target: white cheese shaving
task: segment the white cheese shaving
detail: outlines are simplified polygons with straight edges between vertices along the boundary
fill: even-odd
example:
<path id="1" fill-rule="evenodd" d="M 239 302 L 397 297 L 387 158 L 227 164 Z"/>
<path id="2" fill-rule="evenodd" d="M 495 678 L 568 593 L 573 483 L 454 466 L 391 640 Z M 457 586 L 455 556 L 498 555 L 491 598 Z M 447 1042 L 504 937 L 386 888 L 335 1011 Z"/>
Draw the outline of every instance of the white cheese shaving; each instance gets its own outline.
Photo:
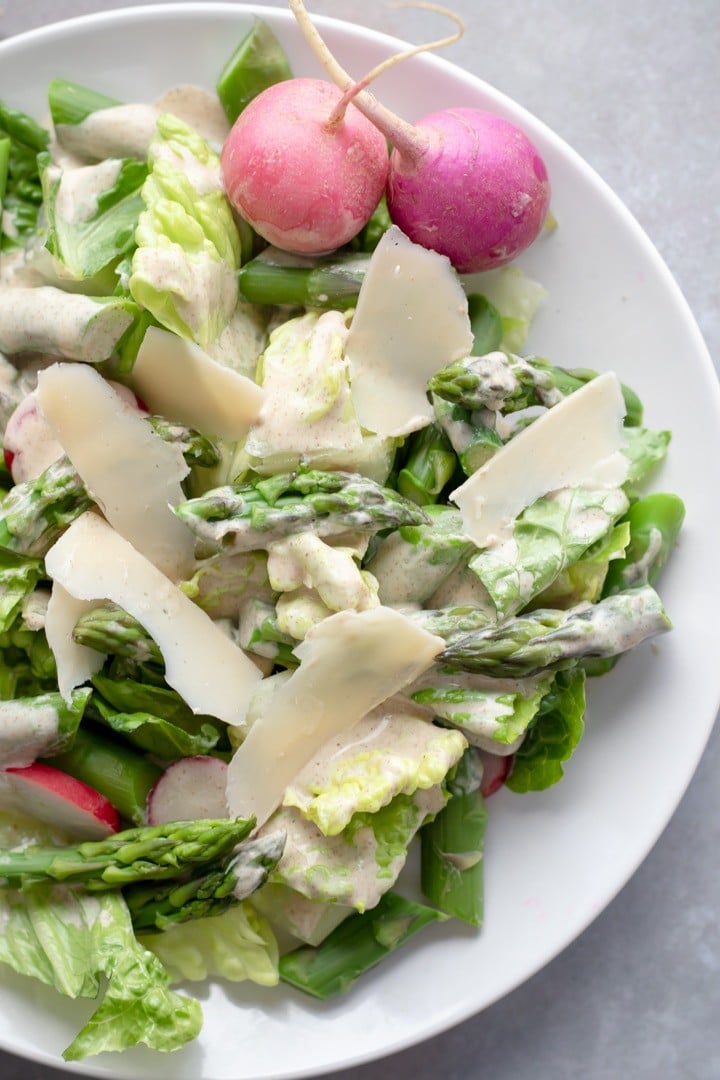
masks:
<path id="1" fill-rule="evenodd" d="M 412 242 L 394 225 L 384 235 L 373 254 L 361 288 L 346 347 L 351 373 L 352 395 L 358 419 L 363 428 L 387 436 L 401 436 L 426 425 L 432 419 L 433 411 L 426 392 L 427 382 L 437 370 L 471 353 L 473 342 L 466 297 L 448 258 Z"/>
<path id="2" fill-rule="evenodd" d="M 330 616 L 313 628 L 295 651 L 302 664 L 276 691 L 230 762 L 227 780 L 227 799 L 232 815 L 242 817 L 254 815 L 261 826 L 282 800 L 286 788 L 324 744 L 408 684 L 429 666 L 435 656 L 444 648 L 444 641 L 415 626 L 400 613 L 380 606 L 360 613 L 345 611 Z"/>
<path id="3" fill-rule="evenodd" d="M 622 425 L 625 409 L 620 382 L 614 373 L 609 372 L 596 378 L 539 417 L 528 427 L 514 437 L 449 497 L 461 508 L 464 530 L 480 548 L 509 539 L 513 521 L 522 510 L 547 493 L 563 488 L 588 484 L 600 487 L 617 487 L 626 479 L 629 461 L 623 453 L 624 438 Z"/>
<path id="4" fill-rule="evenodd" d="M 170 577 L 178 579 L 189 574 L 194 564 L 194 542 L 191 531 L 168 508 L 185 499 L 180 482 L 189 471 L 179 447 L 163 442 L 136 408 L 129 406 L 113 388 L 91 367 L 78 364 L 56 364 L 39 374 L 37 394 L 41 408 L 52 430 L 94 499 L 111 525 L 155 565 Z"/>
<path id="5" fill-rule="evenodd" d="M 105 657 L 103 653 L 75 642 L 72 636 L 74 628 L 82 615 L 100 605 L 102 600 L 87 601 L 74 597 L 56 581 L 49 599 L 45 621 L 45 631 L 47 640 L 56 662 L 59 691 L 65 700 L 69 701 L 72 689 L 84 683 L 102 667 Z"/>
<path id="6" fill-rule="evenodd" d="M 262 388 L 248 378 L 215 361 L 197 345 L 161 328 L 151 326 L 146 332 L 133 367 L 132 380 L 134 389 L 152 411 L 223 439 L 238 440 L 244 437 L 259 415 L 264 396 Z"/>
<path id="7" fill-rule="evenodd" d="M 96 514 L 89 511 L 76 520 L 45 556 L 47 574 L 65 590 L 78 600 L 110 600 L 136 618 L 156 642 L 164 658 L 166 682 L 179 693 L 194 712 L 212 715 L 232 725 L 243 726 L 250 699 L 262 675 L 257 667 L 223 631 L 173 583 Z M 75 682 L 81 665 L 72 658 L 69 647 L 56 652 L 59 681 L 67 693 Z"/>

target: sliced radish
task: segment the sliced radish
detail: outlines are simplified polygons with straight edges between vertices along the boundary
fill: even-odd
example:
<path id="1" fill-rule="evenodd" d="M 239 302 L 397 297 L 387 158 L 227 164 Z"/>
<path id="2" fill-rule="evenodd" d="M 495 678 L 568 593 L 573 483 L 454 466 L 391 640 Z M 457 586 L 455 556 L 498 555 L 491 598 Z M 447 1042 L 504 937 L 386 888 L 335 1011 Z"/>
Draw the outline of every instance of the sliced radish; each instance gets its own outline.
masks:
<path id="1" fill-rule="evenodd" d="M 514 759 L 512 755 L 499 756 L 482 750 L 476 750 L 481 761 L 483 771 L 482 775 L 481 792 L 484 797 L 488 797 L 498 791 L 503 785 L 510 773 Z"/>
<path id="2" fill-rule="evenodd" d="M 0 773 L 0 809 L 18 812 L 53 826 L 79 839 L 100 839 L 118 831 L 121 826 L 120 815 L 110 801 L 93 788 L 52 766 L 37 762 L 22 768 L 8 768 Z"/>
<path id="3" fill-rule="evenodd" d="M 227 764 L 222 760 L 208 756 L 197 755 L 178 760 L 168 767 L 148 794 L 147 817 L 150 826 L 172 821 L 228 818 L 229 814 L 226 798 L 226 784 Z"/>
<path id="4" fill-rule="evenodd" d="M 5 461 L 15 483 L 19 483 L 36 478 L 50 465 L 63 455 L 63 448 L 54 435 L 39 406 L 36 390 L 22 400 L 9 418 L 5 431 L 4 440 Z"/>

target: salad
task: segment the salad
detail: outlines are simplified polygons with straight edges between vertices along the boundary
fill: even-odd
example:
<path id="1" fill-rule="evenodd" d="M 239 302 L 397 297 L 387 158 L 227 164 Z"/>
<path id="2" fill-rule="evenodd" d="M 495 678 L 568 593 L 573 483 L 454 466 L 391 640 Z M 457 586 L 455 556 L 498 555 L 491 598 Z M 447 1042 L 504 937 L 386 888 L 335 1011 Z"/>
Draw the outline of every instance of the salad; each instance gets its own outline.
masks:
<path id="1" fill-rule="evenodd" d="M 216 95 L 180 86 L 153 104 L 123 103 L 59 78 L 50 85 L 47 125 L 0 103 L 0 397 L 4 455 L 0 520 L 0 961 L 71 996 L 101 1000 L 64 1055 L 68 1061 L 141 1043 L 168 1052 L 197 1037 L 201 1005 L 171 984 L 218 977 L 271 987 L 281 980 L 321 999 L 341 991 L 428 924 L 454 918 L 480 929 L 483 917 L 483 846 L 490 796 L 503 785 L 519 796 L 557 783 L 582 736 L 587 681 L 611 670 L 622 653 L 671 626 L 654 586 L 680 531 L 684 506 L 674 494 L 644 494 L 645 480 L 666 453 L 671 435 L 644 427 L 641 401 L 611 373 L 561 368 L 523 348 L 545 290 L 506 258 L 475 273 L 399 229 L 385 195 L 359 229 L 333 251 L 307 253 L 271 244 L 228 197 L 228 133 L 266 89 L 292 81 L 287 59 L 266 25 L 257 22 L 219 75 Z M 418 881 L 404 870 L 411 846 L 421 851 Z"/>

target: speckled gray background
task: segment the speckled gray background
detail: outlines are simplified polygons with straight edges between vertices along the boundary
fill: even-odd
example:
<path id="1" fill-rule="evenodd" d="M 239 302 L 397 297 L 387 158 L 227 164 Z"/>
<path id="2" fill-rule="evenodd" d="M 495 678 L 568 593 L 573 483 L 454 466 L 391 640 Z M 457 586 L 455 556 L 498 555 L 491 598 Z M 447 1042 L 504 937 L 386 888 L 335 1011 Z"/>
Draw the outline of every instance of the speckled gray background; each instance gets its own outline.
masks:
<path id="1" fill-rule="evenodd" d="M 529 982 L 479 1016 L 422 1045 L 381 1062 L 334 1074 L 334 1080 L 468 1080 L 720 1080 L 720 733 L 717 729 L 681 806 L 648 859 L 616 900 L 572 946 Z M 618 193 L 653 239 L 687 297 L 717 364 L 720 354 L 720 0 L 481 0 L 446 0 L 466 20 L 466 36 L 444 54 L 525 105 L 575 147 Z M 379 0 L 310 0 L 311 11 L 356 21 L 418 42 L 437 33 L 437 21 L 423 11 L 394 9 Z M 58 19 L 123 6 L 121 0 L 0 0 L 0 38 Z M 58 1080 L 67 1074 L 0 1053 L 0 1080 Z M 158 1060 L 158 1080 L 171 1076 L 172 1063 Z M 267 5 L 285 7 L 284 0 L 264 0 Z"/>

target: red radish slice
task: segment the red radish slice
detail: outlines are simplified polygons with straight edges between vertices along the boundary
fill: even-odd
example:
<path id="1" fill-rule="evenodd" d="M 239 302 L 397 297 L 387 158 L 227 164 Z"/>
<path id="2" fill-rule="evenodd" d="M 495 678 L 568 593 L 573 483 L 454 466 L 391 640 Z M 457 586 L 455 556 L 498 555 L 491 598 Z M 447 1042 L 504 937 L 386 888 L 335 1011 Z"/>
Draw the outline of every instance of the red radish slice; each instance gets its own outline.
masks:
<path id="1" fill-rule="evenodd" d="M 119 831 L 121 827 L 120 815 L 110 801 L 91 787 L 56 768 L 39 762 L 21 768 L 9 768 L 0 773 L 0 808 L 21 813 L 57 828 L 79 839 L 100 839 Z"/>
<path id="2" fill-rule="evenodd" d="M 214 757 L 197 755 L 176 761 L 167 768 L 149 793 L 147 807 L 147 819 L 150 826 L 172 821 L 228 818 L 229 814 L 226 799 L 226 785 L 227 763 Z"/>
<path id="3" fill-rule="evenodd" d="M 512 755 L 498 756 L 478 749 L 477 753 L 482 763 L 483 769 L 481 787 L 481 794 L 486 798 L 497 792 L 503 785 L 510 773 L 514 759 Z"/>

